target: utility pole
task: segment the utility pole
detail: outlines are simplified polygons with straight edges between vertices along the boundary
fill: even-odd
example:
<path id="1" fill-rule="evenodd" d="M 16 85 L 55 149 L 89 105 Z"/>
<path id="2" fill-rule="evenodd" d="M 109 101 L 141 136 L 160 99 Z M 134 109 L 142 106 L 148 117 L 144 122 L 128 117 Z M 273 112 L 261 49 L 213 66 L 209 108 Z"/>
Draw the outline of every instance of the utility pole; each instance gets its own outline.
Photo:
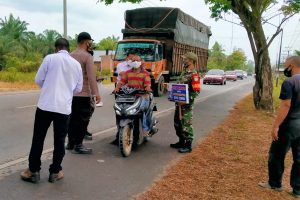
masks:
<path id="1" fill-rule="evenodd" d="M 283 29 L 279 30 L 281 31 L 281 36 L 280 47 L 278 59 L 277 68 L 277 72 L 276 83 L 276 87 L 278 87 L 279 73 L 279 68 L 281 60 L 279 59 L 281 59 L 281 55 L 282 43 L 283 33 Z"/>
<path id="2" fill-rule="evenodd" d="M 63 37 L 67 39 L 67 0 L 63 0 L 63 24 L 64 28 Z"/>
<path id="3" fill-rule="evenodd" d="M 290 55 L 291 47 L 285 47 L 285 48 L 287 52 L 287 57 L 291 56 Z"/>

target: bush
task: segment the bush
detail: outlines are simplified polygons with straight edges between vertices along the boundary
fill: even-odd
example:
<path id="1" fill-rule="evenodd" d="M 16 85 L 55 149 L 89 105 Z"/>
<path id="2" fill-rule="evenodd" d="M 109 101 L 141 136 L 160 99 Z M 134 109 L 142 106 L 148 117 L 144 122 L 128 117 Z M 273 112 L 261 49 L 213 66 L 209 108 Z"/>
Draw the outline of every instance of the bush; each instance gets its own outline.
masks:
<path id="1" fill-rule="evenodd" d="M 8 73 L 7 74 L 6 78 L 8 82 L 15 82 L 17 79 L 17 69 L 13 67 L 9 67 L 7 70 Z"/>
<path id="2" fill-rule="evenodd" d="M 110 81 L 111 71 L 107 69 L 106 70 L 96 71 L 96 75 L 97 79 L 98 77 L 103 78 L 107 78 L 102 81 L 103 84 L 109 84 L 112 82 Z"/>
<path id="3" fill-rule="evenodd" d="M 279 106 L 280 101 L 279 97 L 281 89 L 281 86 L 283 82 L 286 78 L 284 75 L 280 75 L 278 81 L 278 85 L 276 88 L 276 77 L 273 81 L 273 99 L 274 109 L 277 110 Z"/>
<path id="4" fill-rule="evenodd" d="M 16 68 L 18 72 L 32 72 L 37 71 L 38 68 L 42 60 L 42 56 L 39 54 L 33 54 L 26 56 L 28 57 L 22 58 L 18 57 L 14 55 L 10 54 L 5 56 L 6 65 L 5 68 L 12 68 L 10 67 Z"/>
<path id="5" fill-rule="evenodd" d="M 7 71 L 0 71 L 0 81 L 7 82 L 19 82 L 34 83 L 34 79 L 35 79 L 36 72 L 26 73 L 21 72 L 17 72 L 16 68 L 9 68 L 5 70 Z"/>

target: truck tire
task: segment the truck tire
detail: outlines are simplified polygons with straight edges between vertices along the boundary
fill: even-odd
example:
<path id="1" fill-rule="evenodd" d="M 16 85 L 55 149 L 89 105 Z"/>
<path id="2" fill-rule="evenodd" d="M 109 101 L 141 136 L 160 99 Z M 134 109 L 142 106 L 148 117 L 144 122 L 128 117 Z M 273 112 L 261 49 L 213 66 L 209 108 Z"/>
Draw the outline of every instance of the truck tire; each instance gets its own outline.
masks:
<path id="1" fill-rule="evenodd" d="M 163 96 L 164 92 L 165 92 L 165 88 L 164 85 L 165 81 L 163 76 L 161 76 L 158 81 L 159 82 L 155 84 L 154 91 L 154 96 L 158 97 Z"/>

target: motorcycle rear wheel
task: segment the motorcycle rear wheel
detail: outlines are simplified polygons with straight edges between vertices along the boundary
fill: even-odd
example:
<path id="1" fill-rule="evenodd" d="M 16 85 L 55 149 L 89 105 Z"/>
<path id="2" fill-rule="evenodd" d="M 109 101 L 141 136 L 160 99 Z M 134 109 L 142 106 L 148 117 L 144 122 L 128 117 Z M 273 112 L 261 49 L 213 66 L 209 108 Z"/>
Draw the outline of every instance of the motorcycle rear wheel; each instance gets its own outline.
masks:
<path id="1" fill-rule="evenodd" d="M 120 129 L 119 136 L 119 148 L 123 157 L 128 157 L 130 154 L 132 149 L 133 139 L 133 128 L 127 124 L 127 125 Z"/>

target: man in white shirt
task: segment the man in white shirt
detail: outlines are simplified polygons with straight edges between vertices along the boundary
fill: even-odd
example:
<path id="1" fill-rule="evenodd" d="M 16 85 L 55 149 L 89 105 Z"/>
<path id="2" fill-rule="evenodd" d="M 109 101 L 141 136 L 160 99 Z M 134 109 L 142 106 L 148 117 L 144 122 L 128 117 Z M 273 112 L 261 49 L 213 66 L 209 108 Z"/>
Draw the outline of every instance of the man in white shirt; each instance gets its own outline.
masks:
<path id="1" fill-rule="evenodd" d="M 50 166 L 49 171 L 50 173 L 48 181 L 50 182 L 54 182 L 63 178 L 62 168 L 61 165 L 65 152 L 64 144 L 67 133 L 69 116 L 71 112 L 72 96 L 82 90 L 83 82 L 82 70 L 79 62 L 78 62 L 69 55 L 69 42 L 63 38 L 58 38 L 55 43 L 55 53 L 45 57 L 36 75 L 35 80 L 37 84 L 41 87 L 41 92 L 36 111 L 35 118 L 32 143 L 29 158 L 29 168 L 21 173 L 22 180 L 35 183 L 40 180 L 40 176 L 39 172 L 41 168 L 41 157 L 44 141 L 49 127 L 52 121 L 53 122 L 54 136 L 54 141 L 53 162 Z"/>
<path id="2" fill-rule="evenodd" d="M 127 55 L 127 56 L 124 61 L 118 64 L 117 67 L 116 71 L 118 75 L 117 80 L 118 83 L 120 81 L 123 74 L 125 72 L 132 69 L 132 64 L 131 66 L 132 60 L 132 59 L 136 54 L 132 52 L 129 52 Z"/>

